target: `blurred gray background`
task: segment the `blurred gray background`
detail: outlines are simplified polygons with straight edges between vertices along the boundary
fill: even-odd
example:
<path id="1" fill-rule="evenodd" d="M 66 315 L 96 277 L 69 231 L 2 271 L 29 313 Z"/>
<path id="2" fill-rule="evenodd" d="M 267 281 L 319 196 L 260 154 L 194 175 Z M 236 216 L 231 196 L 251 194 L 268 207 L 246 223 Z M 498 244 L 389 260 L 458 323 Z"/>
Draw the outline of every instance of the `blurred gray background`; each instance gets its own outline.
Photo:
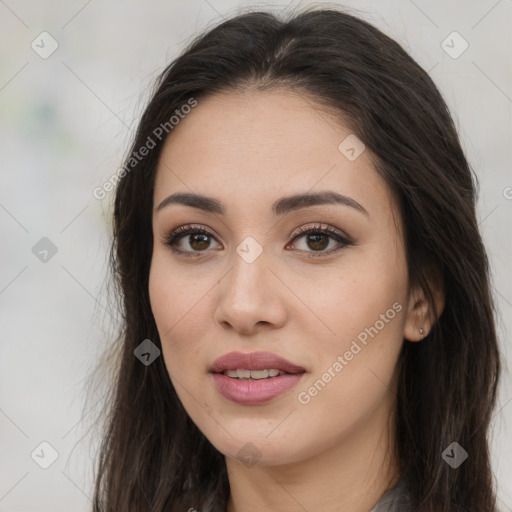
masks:
<path id="1" fill-rule="evenodd" d="M 286 7 L 286 2 L 242 2 L 223 0 L 157 1 L 106 1 L 98 0 L 46 1 L 0 0 L 0 333 L 0 512 L 66 511 L 89 512 L 96 437 L 86 435 L 92 415 L 84 410 L 86 382 L 109 340 L 109 326 L 113 325 L 105 290 L 112 193 L 99 201 L 92 194 L 119 168 L 154 79 L 195 34 L 242 9 L 271 6 L 276 12 Z M 493 268 L 494 290 L 499 310 L 498 331 L 506 360 L 491 441 L 493 462 L 502 510 L 512 511 L 512 380 L 510 371 L 512 319 L 511 238 L 512 191 L 511 154 L 512 71 L 511 58 L 512 0 L 450 1 L 388 0 L 331 2 L 348 7 L 398 41 L 431 75 L 452 110 L 466 153 L 480 180 L 478 216 Z M 290 2 L 298 9 L 314 2 Z M 102 400 L 99 392 L 90 402 Z"/>

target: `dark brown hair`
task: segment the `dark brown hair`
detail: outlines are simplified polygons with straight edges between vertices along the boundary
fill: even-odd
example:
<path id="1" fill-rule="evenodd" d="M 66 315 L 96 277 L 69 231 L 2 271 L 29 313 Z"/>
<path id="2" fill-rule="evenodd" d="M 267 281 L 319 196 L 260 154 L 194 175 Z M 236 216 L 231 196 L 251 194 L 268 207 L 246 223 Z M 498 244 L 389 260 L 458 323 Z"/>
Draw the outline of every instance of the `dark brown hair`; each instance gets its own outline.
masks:
<path id="1" fill-rule="evenodd" d="M 229 492 L 224 456 L 214 448 L 187 415 L 170 381 L 162 356 L 147 367 L 134 356 L 134 349 L 146 338 L 162 349 L 148 296 L 148 279 L 153 249 L 152 214 L 155 172 L 165 136 L 144 157 L 134 165 L 133 153 L 146 144 L 152 134 L 188 101 L 221 92 L 286 88 L 307 94 L 339 116 L 376 156 L 376 169 L 395 193 L 403 225 L 410 283 L 421 286 L 436 311 L 426 275 L 432 267 L 442 277 L 445 293 L 445 307 L 426 339 L 418 343 L 404 342 L 398 361 L 398 392 L 396 404 L 396 459 L 401 473 L 407 476 L 413 510 L 420 512 L 478 512 L 495 510 L 496 500 L 488 444 L 488 435 L 501 367 L 494 320 L 488 261 L 477 224 L 475 210 L 477 180 L 464 155 L 449 110 L 429 75 L 393 40 L 360 18 L 333 8 L 309 8 L 284 20 L 269 12 L 250 12 L 232 17 L 197 37 L 160 75 L 153 95 L 143 114 L 115 193 L 113 241 L 110 255 L 114 290 L 120 300 L 122 323 L 117 343 L 110 347 L 111 357 L 104 359 L 113 372 L 112 387 L 105 404 L 104 429 L 95 479 L 94 512 L 187 511 L 187 506 L 224 512 Z M 455 470 L 441 458 L 442 452 L 455 441 L 470 454 L 467 460 Z"/>

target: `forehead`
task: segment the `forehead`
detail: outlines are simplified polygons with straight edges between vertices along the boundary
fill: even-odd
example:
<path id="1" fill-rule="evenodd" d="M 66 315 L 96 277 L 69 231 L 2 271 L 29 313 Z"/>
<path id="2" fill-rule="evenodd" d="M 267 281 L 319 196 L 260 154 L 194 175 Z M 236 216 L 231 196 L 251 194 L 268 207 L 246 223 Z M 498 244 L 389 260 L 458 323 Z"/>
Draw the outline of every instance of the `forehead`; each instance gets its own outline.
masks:
<path id="1" fill-rule="evenodd" d="M 329 189 L 351 196 L 360 203 L 371 202 L 374 208 L 389 209 L 391 198 L 387 185 L 375 170 L 373 157 L 355 137 L 340 113 L 337 117 L 319 105 L 312 97 L 289 90 L 273 90 L 261 92 L 250 91 L 215 94 L 198 100 L 198 105 L 175 126 L 165 142 L 158 166 L 155 185 L 155 205 L 173 192 L 194 192 L 221 197 L 228 203 L 241 200 L 247 207 L 251 202 L 272 201 L 279 195 Z M 347 145 L 355 148 L 356 153 L 346 153 Z"/>

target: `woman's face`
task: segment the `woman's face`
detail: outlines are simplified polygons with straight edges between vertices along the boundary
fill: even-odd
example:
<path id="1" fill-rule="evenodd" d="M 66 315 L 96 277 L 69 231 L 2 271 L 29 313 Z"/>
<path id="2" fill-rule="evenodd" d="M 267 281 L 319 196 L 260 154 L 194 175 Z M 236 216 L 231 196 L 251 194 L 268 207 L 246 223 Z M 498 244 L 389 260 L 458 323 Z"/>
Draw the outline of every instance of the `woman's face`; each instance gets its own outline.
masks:
<path id="1" fill-rule="evenodd" d="M 250 463 L 274 465 L 299 461 L 384 429 L 393 402 L 395 366 L 403 341 L 409 306 L 409 291 L 403 242 L 391 193 L 382 178 L 375 172 L 369 153 L 348 129 L 318 109 L 312 99 L 284 90 L 269 92 L 218 94 L 198 101 L 198 105 L 175 127 L 165 143 L 156 174 L 153 220 L 154 244 L 149 285 L 151 305 L 160 336 L 166 368 L 179 397 L 192 420 L 220 452 Z M 286 200 L 292 195 L 337 193 L 340 201 Z M 170 201 L 158 208 L 172 194 L 198 194 L 216 202 Z M 168 238 L 179 226 L 206 231 L 178 235 L 170 247 Z M 213 365 L 223 354 L 238 353 L 224 360 L 224 364 Z M 276 358 L 283 358 L 293 365 L 287 366 Z M 230 375 L 213 372 L 231 369 Z"/>

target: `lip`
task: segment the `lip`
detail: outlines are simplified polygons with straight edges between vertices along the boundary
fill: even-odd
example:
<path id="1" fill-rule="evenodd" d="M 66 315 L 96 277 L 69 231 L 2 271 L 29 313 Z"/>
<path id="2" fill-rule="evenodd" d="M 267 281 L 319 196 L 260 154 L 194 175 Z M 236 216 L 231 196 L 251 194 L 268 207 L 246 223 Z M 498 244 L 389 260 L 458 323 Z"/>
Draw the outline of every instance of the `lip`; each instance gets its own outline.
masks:
<path id="1" fill-rule="evenodd" d="M 281 357 L 269 352 L 256 352 L 250 353 L 234 352 L 230 352 L 216 359 L 210 368 L 211 373 L 220 373 L 226 370 L 245 369 L 250 370 L 277 369 L 292 374 L 306 371 L 305 369 Z"/>
<path id="2" fill-rule="evenodd" d="M 255 352 L 251 353 L 231 352 L 216 359 L 210 369 L 211 375 L 218 392 L 226 398 L 234 402 L 246 405 L 254 405 L 266 403 L 298 384 L 306 374 L 306 370 L 277 355 L 267 352 Z M 258 370 L 265 369 L 278 369 L 288 374 L 260 380 L 238 380 L 222 374 L 223 371 L 236 369 Z"/>

